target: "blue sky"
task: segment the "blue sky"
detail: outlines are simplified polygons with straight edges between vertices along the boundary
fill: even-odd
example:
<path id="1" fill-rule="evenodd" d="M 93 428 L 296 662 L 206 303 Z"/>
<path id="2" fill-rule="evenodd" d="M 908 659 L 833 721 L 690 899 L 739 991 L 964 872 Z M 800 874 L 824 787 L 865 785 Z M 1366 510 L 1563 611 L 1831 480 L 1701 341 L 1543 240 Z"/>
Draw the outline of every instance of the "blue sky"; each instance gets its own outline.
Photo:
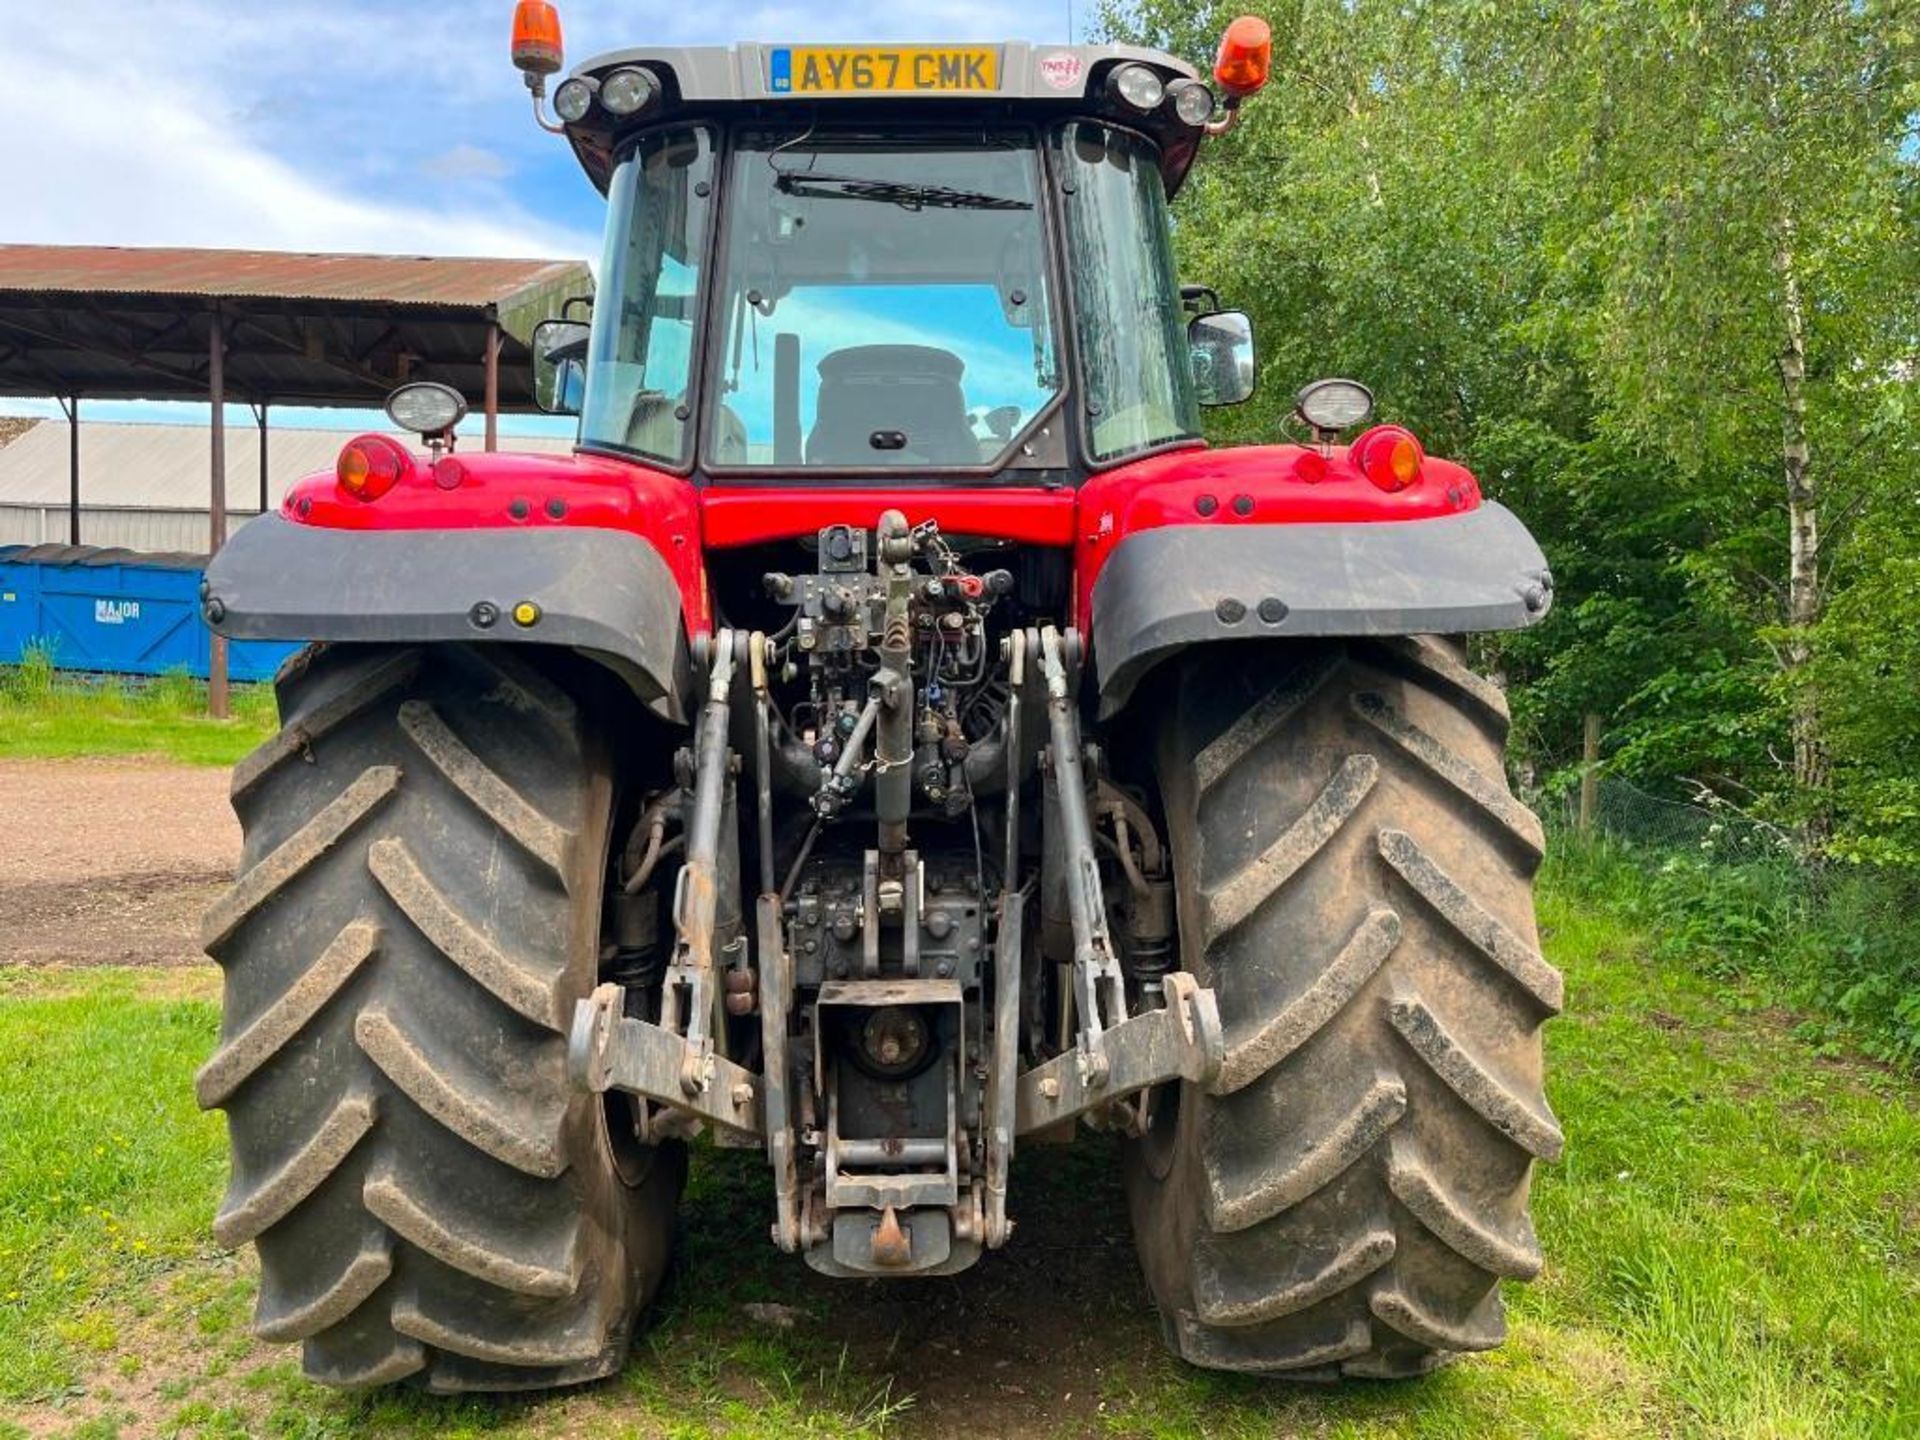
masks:
<path id="1" fill-rule="evenodd" d="M 12 242 L 185 246 L 469 255 L 597 256 L 601 204 L 561 141 L 534 128 L 522 83 L 506 57 L 512 0 L 67 0 L 29 5 L 9 5 L 6 46 L 0 50 L 0 172 L 6 176 L 0 238 Z M 570 62 L 625 45 L 794 40 L 1066 39 L 1068 0 L 791 0 L 787 3 L 708 6 L 647 0 L 558 0 Z M 201 420 L 203 407 L 92 403 L 88 418 Z M 285 413 L 284 422 L 355 425 L 365 418 L 341 411 Z M 0 412 L 57 414 L 54 405 L 0 400 Z"/>

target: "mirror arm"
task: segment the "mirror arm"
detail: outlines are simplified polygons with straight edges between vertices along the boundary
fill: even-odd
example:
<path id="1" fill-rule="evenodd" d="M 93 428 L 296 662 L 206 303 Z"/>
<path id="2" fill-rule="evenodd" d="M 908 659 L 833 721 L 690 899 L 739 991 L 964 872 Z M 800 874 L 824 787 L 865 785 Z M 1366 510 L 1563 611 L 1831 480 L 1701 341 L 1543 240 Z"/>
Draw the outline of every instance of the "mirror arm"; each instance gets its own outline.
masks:
<path id="1" fill-rule="evenodd" d="M 1217 312 L 1221 308 L 1217 292 L 1210 285 L 1194 283 L 1179 286 L 1180 299 L 1183 307 L 1195 311 L 1196 317 L 1203 314 Z"/>

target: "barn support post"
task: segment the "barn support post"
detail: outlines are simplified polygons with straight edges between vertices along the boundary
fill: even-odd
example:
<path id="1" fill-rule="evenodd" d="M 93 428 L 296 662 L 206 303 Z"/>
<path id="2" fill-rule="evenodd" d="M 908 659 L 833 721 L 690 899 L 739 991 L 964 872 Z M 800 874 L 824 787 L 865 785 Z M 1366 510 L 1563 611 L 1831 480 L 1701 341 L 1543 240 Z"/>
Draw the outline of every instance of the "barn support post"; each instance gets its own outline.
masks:
<path id="1" fill-rule="evenodd" d="M 499 361 L 502 339 L 502 333 L 497 320 L 488 324 L 484 350 L 484 450 L 494 452 L 497 448 L 499 400 Z"/>
<path id="2" fill-rule="evenodd" d="M 211 409 L 210 422 L 211 487 L 209 555 L 216 554 L 224 544 L 227 531 L 224 416 L 225 394 L 224 372 L 225 352 L 225 321 L 217 303 L 210 316 L 208 363 L 208 386 Z M 229 714 L 227 641 L 216 633 L 211 638 L 209 670 L 209 712 L 214 719 L 227 719 Z"/>
<path id="3" fill-rule="evenodd" d="M 268 418 L 269 402 L 264 399 L 250 407 L 256 418 L 258 430 L 259 514 L 265 515 L 269 508 L 269 455 Z"/>
<path id="4" fill-rule="evenodd" d="M 77 393 L 69 397 L 56 397 L 69 423 L 69 465 L 68 544 L 78 546 L 81 542 L 80 496 L 80 397 Z"/>

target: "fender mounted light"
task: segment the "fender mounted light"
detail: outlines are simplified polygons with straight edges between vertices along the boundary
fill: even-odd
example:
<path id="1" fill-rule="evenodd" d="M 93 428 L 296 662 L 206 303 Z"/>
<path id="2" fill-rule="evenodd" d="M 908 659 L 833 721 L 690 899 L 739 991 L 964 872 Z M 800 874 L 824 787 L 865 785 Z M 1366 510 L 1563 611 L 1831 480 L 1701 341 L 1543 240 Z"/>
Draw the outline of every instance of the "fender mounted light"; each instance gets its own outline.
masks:
<path id="1" fill-rule="evenodd" d="M 1220 44 L 1213 73 L 1216 84 L 1233 100 L 1242 99 L 1257 92 L 1268 82 L 1272 57 L 1272 38 L 1269 24 L 1258 16 L 1242 15 L 1229 23 Z"/>
<path id="2" fill-rule="evenodd" d="M 1398 426 L 1382 425 L 1368 431 L 1356 439 L 1349 452 L 1356 465 L 1370 482 L 1384 492 L 1393 493 L 1408 488 L 1420 479 L 1425 457 L 1418 440 L 1408 431 Z"/>
<path id="3" fill-rule="evenodd" d="M 452 387 L 436 381 L 414 381 L 399 386 L 390 393 L 385 403 L 385 413 L 396 426 L 419 435 L 434 443 L 446 439 L 467 412 L 465 397 Z"/>
<path id="4" fill-rule="evenodd" d="M 1340 378 L 1328 378 L 1309 383 L 1297 394 L 1295 411 L 1322 441 L 1329 441 L 1340 432 L 1365 423 L 1372 414 L 1373 396 L 1365 386 L 1356 381 Z"/>
<path id="5" fill-rule="evenodd" d="M 557 9 L 547 0 L 518 0 L 514 14 L 511 45 L 512 62 L 527 78 L 530 85 L 560 70 L 564 62 L 562 31 Z"/>
<path id="6" fill-rule="evenodd" d="M 401 477 L 411 471 L 413 462 L 406 450 L 391 438 L 376 434 L 360 435 L 343 447 L 336 464 L 336 479 L 341 490 L 353 498 L 367 502 L 375 501 L 391 490 Z"/>

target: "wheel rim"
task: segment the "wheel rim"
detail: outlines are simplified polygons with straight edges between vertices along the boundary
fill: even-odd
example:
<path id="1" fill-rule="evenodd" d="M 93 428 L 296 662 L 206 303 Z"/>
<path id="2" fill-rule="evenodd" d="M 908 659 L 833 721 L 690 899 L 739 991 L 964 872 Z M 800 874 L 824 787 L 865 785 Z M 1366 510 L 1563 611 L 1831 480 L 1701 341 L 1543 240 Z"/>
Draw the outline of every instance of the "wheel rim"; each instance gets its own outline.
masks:
<path id="1" fill-rule="evenodd" d="M 1178 1139 L 1187 1104 L 1186 1093 L 1189 1087 L 1179 1082 L 1157 1087 L 1146 1094 L 1148 1113 L 1146 1130 L 1137 1142 L 1141 1159 L 1147 1171 L 1156 1182 L 1164 1182 L 1171 1171 L 1178 1148 Z"/>

